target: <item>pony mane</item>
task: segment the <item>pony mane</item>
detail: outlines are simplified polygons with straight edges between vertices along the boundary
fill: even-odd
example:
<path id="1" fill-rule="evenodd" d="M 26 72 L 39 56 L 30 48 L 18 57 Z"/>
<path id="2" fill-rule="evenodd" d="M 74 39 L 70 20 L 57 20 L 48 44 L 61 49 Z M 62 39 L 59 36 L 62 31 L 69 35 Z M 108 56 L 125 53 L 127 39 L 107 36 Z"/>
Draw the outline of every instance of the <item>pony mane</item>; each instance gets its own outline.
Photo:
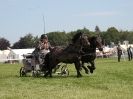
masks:
<path id="1" fill-rule="evenodd" d="M 78 40 L 76 39 L 79 39 L 82 34 L 83 33 L 79 32 L 75 34 L 72 39 L 72 43 L 74 43 Z"/>
<path id="2" fill-rule="evenodd" d="M 91 36 L 91 37 L 87 35 L 89 41 L 93 41 L 97 39 L 97 37 L 95 36 Z"/>

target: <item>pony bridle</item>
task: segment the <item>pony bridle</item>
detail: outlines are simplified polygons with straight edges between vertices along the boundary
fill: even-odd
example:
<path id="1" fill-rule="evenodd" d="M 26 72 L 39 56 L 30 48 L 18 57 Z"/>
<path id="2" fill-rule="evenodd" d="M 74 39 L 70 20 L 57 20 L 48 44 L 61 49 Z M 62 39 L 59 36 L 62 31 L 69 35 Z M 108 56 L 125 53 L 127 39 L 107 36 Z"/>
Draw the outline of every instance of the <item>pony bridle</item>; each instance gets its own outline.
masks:
<path id="1" fill-rule="evenodd" d="M 98 46 L 97 48 L 101 51 L 103 50 L 103 46 L 99 44 L 98 42 L 102 42 L 101 37 L 102 36 L 98 35 L 98 40 L 96 40 L 96 43 L 98 43 Z M 99 48 L 99 46 L 100 46 L 100 47 Z M 102 47 L 101 48 L 101 46 L 102 46 Z"/>
<path id="2" fill-rule="evenodd" d="M 85 51 L 82 50 L 84 46 L 91 46 L 90 45 L 89 40 L 87 38 L 85 39 L 85 35 L 82 34 L 80 37 L 80 45 L 81 43 L 80 47 L 80 51 L 78 52 L 83 53 Z M 86 39 L 86 44 L 84 45 L 83 38 L 85 41 Z"/>
<path id="3" fill-rule="evenodd" d="M 82 47 L 85 46 L 89 46 L 90 44 L 86 36 L 86 39 L 85 39 L 85 35 L 82 34 L 80 37 L 80 43 Z M 85 40 L 86 40 L 86 44 L 84 46 L 83 38 Z"/>

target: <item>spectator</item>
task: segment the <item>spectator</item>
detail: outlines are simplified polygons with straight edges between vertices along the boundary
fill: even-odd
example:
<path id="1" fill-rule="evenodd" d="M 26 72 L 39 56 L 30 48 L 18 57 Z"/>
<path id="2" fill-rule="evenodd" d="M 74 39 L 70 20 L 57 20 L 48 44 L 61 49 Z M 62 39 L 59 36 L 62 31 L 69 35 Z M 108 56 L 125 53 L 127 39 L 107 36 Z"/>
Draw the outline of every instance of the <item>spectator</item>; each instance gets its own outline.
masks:
<path id="1" fill-rule="evenodd" d="M 132 60 L 133 55 L 132 48 L 130 45 L 127 49 L 128 55 L 128 59 L 129 61 Z"/>
<path id="2" fill-rule="evenodd" d="M 117 49 L 118 61 L 119 63 L 121 58 L 122 52 L 122 50 L 120 45 L 118 45 Z"/>

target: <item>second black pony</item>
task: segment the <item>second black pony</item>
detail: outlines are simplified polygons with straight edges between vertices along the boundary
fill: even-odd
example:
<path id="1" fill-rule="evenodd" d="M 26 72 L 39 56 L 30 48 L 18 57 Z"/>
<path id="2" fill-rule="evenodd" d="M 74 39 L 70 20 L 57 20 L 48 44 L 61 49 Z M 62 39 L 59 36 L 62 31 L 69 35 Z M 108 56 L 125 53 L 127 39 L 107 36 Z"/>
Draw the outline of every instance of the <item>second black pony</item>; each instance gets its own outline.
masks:
<path id="1" fill-rule="evenodd" d="M 96 57 L 96 48 L 97 48 L 101 51 L 103 51 L 103 43 L 104 43 L 100 36 L 91 36 L 93 37 L 88 37 L 89 43 L 90 41 L 90 46 L 83 47 L 82 49 L 84 53 L 81 58 L 82 66 L 87 74 L 88 73 L 89 73 L 88 69 L 90 70 L 91 73 L 93 73 L 93 69 L 94 71 L 96 67 L 95 66 L 95 62 L 94 61 Z M 84 63 L 89 63 L 92 65 L 90 66 L 88 65 L 87 67 L 89 68 L 87 69 L 84 65 Z"/>
<path id="2" fill-rule="evenodd" d="M 81 55 L 82 51 L 82 47 L 89 46 L 88 38 L 87 37 L 82 34 L 84 33 L 79 32 L 73 36 L 72 40 L 72 44 L 70 44 L 65 48 L 61 48 L 57 47 L 52 50 L 51 51 L 50 53 L 46 54 L 45 59 L 45 63 L 44 67 L 46 70 L 45 77 L 49 75 L 51 78 L 52 76 L 52 69 L 56 68 L 56 67 L 60 62 L 67 63 L 74 63 L 75 65 L 75 66 L 77 73 L 77 77 L 83 76 L 80 73 L 81 64 L 80 63 Z"/>

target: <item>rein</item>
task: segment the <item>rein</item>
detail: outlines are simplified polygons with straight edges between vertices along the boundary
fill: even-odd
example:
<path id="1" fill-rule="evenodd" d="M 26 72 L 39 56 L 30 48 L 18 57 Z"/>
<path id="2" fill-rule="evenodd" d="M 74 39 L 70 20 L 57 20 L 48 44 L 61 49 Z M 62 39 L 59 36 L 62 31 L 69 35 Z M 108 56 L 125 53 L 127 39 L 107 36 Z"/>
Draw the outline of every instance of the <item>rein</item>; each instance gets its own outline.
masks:
<path id="1" fill-rule="evenodd" d="M 83 56 L 94 55 L 96 55 L 96 53 L 90 53 L 86 54 L 81 55 Z"/>

